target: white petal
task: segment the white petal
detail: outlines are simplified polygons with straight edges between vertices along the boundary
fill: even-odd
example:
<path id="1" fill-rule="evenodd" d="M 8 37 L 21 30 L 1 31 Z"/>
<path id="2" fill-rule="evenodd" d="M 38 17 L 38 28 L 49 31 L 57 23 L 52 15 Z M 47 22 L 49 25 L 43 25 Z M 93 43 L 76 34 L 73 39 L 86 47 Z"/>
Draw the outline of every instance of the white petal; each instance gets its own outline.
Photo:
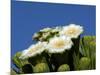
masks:
<path id="1" fill-rule="evenodd" d="M 60 35 L 64 35 L 71 38 L 78 38 L 78 37 L 83 31 L 83 27 L 79 25 L 71 24 L 68 26 L 64 26 L 61 32 L 60 31 Z"/>
<path id="2" fill-rule="evenodd" d="M 67 49 L 68 51 L 72 46 L 73 44 L 70 38 L 63 36 L 59 36 L 61 37 L 55 37 L 51 39 L 50 40 L 47 46 L 48 48 L 48 52 L 51 53 L 59 53 L 63 52 Z"/>
<path id="3" fill-rule="evenodd" d="M 43 32 L 47 32 L 52 30 L 52 29 L 48 27 L 49 28 L 45 28 L 39 31 Z"/>
<path id="4" fill-rule="evenodd" d="M 45 47 L 47 43 L 45 42 L 39 42 L 36 44 L 31 45 L 28 49 L 23 51 L 21 57 L 19 58 L 24 58 L 22 59 L 30 57 L 35 56 L 38 54 L 41 54 L 45 49 Z"/>

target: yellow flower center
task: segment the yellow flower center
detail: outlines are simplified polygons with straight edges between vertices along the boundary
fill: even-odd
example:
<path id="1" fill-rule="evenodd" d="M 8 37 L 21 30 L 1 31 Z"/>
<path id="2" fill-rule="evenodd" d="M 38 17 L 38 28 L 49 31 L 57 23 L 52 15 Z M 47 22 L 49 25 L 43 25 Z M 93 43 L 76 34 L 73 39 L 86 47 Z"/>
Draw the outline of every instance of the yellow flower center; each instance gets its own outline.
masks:
<path id="1" fill-rule="evenodd" d="M 77 29 L 73 28 L 69 28 L 66 32 L 65 30 L 65 35 L 76 35 L 78 31 Z"/>
<path id="2" fill-rule="evenodd" d="M 61 48 L 66 45 L 65 44 L 64 40 L 58 39 L 54 41 L 52 45 L 53 45 L 54 48 Z"/>

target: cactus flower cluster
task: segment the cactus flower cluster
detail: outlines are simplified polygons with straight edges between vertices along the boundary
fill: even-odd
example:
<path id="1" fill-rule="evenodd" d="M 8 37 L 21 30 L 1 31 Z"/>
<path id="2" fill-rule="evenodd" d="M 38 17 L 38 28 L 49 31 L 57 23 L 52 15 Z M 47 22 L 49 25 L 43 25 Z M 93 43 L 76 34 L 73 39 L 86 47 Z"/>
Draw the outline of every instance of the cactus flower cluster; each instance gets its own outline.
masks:
<path id="1" fill-rule="evenodd" d="M 96 44 L 96 40 L 95 36 L 81 36 L 84 30 L 82 26 L 74 24 L 70 24 L 65 26 L 60 26 L 49 28 L 45 28 L 36 33 L 35 32 L 33 36 L 32 37 L 33 42 L 35 40 L 38 42 L 35 44 L 30 45 L 28 48 L 19 52 L 14 55 L 12 60 L 14 65 L 16 66 L 16 68 L 12 68 L 12 72 L 15 73 L 21 74 L 36 73 L 54 72 L 72 71 L 79 70 L 88 70 L 95 69 L 96 57 L 95 59 L 96 53 L 96 48 L 95 50 Z"/>

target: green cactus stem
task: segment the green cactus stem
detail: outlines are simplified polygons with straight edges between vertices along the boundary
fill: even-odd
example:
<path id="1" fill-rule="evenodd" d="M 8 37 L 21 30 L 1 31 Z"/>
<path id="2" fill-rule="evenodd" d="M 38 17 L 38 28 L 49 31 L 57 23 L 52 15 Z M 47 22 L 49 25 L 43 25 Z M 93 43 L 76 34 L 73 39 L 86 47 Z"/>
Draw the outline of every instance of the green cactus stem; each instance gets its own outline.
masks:
<path id="1" fill-rule="evenodd" d="M 49 67 L 51 72 L 53 71 L 53 69 L 50 61 L 48 60 L 50 59 L 49 55 L 45 52 L 44 52 L 40 55 L 36 55 L 38 56 L 31 57 L 28 59 L 29 63 L 31 63 L 34 67 L 36 64 L 43 63 L 47 63 Z"/>
<path id="2" fill-rule="evenodd" d="M 91 63 L 89 64 L 91 64 L 90 69 L 95 69 L 96 68 L 95 64 L 96 66 L 96 37 L 94 36 L 84 36 L 80 41 L 80 52 L 82 55 L 87 57 L 91 59 Z"/>
<path id="3" fill-rule="evenodd" d="M 34 68 L 34 73 L 39 73 L 50 72 L 49 65 L 48 67 L 47 63 L 41 63 L 37 64 Z"/>
<path id="4" fill-rule="evenodd" d="M 26 60 L 22 60 L 19 58 L 21 54 L 21 52 L 17 52 L 14 56 L 12 60 L 13 62 L 16 66 L 16 67 L 20 68 L 24 65 L 28 63 L 28 61 Z"/>
<path id="5" fill-rule="evenodd" d="M 79 70 L 89 70 L 90 63 L 90 59 L 87 57 L 82 57 L 79 62 L 78 69 Z"/>
<path id="6" fill-rule="evenodd" d="M 96 50 L 95 52 L 96 48 L 96 37 L 94 36 L 84 36 L 80 41 L 80 47 L 81 47 L 80 51 L 83 56 L 87 56 L 90 57 L 90 56 L 95 54 Z M 92 51 L 92 55 L 91 53 Z"/>
<path id="7" fill-rule="evenodd" d="M 60 72 L 66 71 L 70 71 L 70 68 L 68 64 L 64 64 L 60 66 L 57 71 Z"/>
<path id="8" fill-rule="evenodd" d="M 22 64 L 20 62 L 19 57 L 21 54 L 21 52 L 19 52 L 15 54 L 12 60 L 13 62 L 16 66 L 16 67 L 21 68 L 22 66 Z"/>

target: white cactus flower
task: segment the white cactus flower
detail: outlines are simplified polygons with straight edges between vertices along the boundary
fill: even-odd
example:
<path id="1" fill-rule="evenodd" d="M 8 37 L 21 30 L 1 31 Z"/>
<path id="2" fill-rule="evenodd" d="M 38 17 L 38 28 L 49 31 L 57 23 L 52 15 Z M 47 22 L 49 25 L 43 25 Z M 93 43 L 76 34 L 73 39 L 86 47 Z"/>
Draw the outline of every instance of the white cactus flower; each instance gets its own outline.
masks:
<path id="1" fill-rule="evenodd" d="M 57 32 L 61 31 L 61 27 L 56 27 L 52 29 L 52 32 Z"/>
<path id="2" fill-rule="evenodd" d="M 71 38 L 78 38 L 78 37 L 83 31 L 83 27 L 79 25 L 71 24 L 68 26 L 64 26 L 61 32 L 60 31 L 60 35 L 64 35 Z"/>
<path id="3" fill-rule="evenodd" d="M 64 50 L 69 50 L 72 46 L 73 44 L 70 38 L 63 36 L 59 36 L 61 37 L 55 37 L 51 39 L 50 40 L 47 46 L 47 49 L 49 53 L 60 53 L 66 51 Z"/>
<path id="4" fill-rule="evenodd" d="M 46 28 L 45 28 L 39 31 L 43 32 L 47 32 L 52 30 L 52 29 L 48 27 Z"/>
<path id="5" fill-rule="evenodd" d="M 24 49 L 26 50 L 23 50 L 21 56 L 18 58 L 23 59 L 28 58 L 27 52 L 28 54 L 29 50 L 28 49 Z"/>
<path id="6" fill-rule="evenodd" d="M 47 44 L 46 42 L 38 42 L 38 43 L 34 45 L 34 44 L 30 46 L 27 50 L 22 51 L 22 55 L 19 57 L 22 59 L 29 58 L 27 57 L 37 56 L 35 55 L 40 54 L 44 51 Z"/>

